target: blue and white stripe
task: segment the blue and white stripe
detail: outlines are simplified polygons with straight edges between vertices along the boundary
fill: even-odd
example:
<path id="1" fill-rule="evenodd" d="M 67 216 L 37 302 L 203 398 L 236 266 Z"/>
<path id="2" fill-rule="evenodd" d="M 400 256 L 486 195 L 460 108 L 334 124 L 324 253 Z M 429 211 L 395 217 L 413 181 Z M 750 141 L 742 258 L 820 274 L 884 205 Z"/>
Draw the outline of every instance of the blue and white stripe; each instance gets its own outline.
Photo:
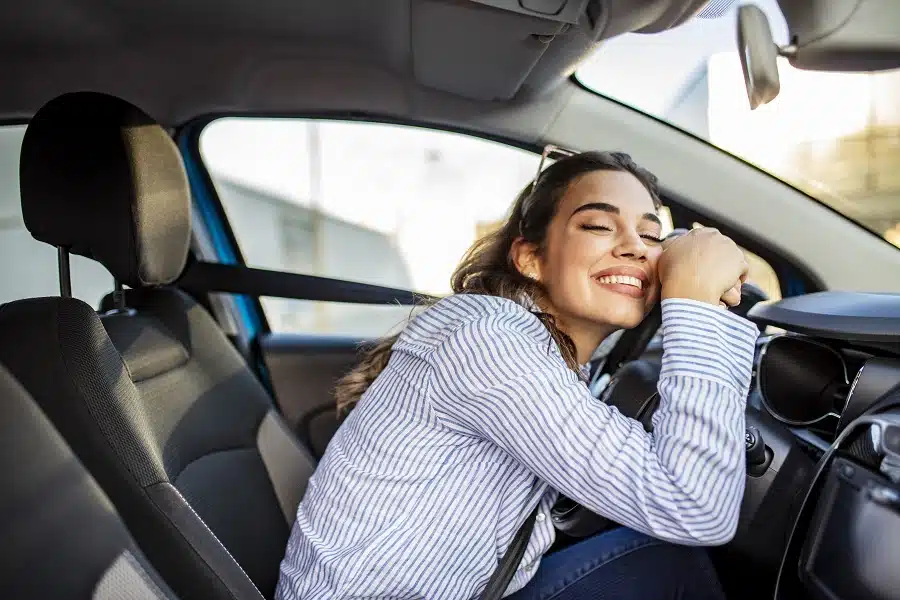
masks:
<path id="1" fill-rule="evenodd" d="M 468 599 L 478 595 L 522 522 L 539 501 L 542 507 L 529 545 L 508 594 L 529 582 L 555 535 L 548 513 L 560 492 L 600 514 L 650 535 L 682 544 L 725 544 L 734 535 L 744 483 L 744 410 L 757 331 L 753 324 L 717 307 L 686 300 L 663 301 L 664 358 L 659 386 L 662 402 L 654 418 L 654 434 L 593 397 L 582 380 L 567 367 L 544 325 L 516 302 L 488 296 L 456 295 L 444 299 L 418 316 L 403 332 L 387 367 L 335 435 L 306 492 L 283 560 L 277 598 L 283 600 L 349 598 Z"/>

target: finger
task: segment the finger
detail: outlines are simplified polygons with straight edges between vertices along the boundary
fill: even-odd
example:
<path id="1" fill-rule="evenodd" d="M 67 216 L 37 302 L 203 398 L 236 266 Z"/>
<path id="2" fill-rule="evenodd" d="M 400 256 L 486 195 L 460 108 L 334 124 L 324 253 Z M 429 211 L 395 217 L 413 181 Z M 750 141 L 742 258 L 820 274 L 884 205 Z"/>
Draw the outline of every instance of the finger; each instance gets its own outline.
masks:
<path id="1" fill-rule="evenodd" d="M 741 302 L 740 284 L 737 284 L 731 288 L 721 297 L 721 301 L 730 306 L 737 306 Z"/>

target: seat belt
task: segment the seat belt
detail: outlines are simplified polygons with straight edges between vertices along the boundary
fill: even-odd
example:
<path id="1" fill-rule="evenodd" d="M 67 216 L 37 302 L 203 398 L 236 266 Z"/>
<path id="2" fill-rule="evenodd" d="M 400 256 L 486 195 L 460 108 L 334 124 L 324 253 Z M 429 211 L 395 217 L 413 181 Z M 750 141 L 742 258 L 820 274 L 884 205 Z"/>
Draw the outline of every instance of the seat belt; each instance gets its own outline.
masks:
<path id="1" fill-rule="evenodd" d="M 532 534 L 539 508 L 540 503 L 528 517 L 514 536 L 507 550 L 494 571 L 479 599 L 480 600 L 500 600 L 508 587 L 521 562 Z"/>
<path id="2" fill-rule="evenodd" d="M 191 258 L 183 273 L 173 284 L 191 293 L 219 292 L 304 300 L 316 300 L 345 303 L 374 304 L 417 305 L 431 297 L 406 290 L 324 277 L 247 267 L 242 265 L 228 264 L 199 261 Z"/>

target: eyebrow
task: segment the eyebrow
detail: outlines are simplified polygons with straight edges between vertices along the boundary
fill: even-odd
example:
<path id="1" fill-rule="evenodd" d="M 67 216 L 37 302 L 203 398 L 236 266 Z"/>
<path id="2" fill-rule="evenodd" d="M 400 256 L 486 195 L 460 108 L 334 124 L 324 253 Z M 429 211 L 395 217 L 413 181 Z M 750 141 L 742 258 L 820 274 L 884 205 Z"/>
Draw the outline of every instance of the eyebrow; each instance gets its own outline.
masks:
<path id="1" fill-rule="evenodd" d="M 587 203 L 578 207 L 573 211 L 572 216 L 580 212 L 588 210 L 597 210 L 617 215 L 621 214 L 620 209 L 616 206 L 607 203 L 599 202 L 595 202 L 591 203 Z M 662 224 L 661 220 L 655 213 L 646 213 L 641 216 L 642 219 L 651 221 L 661 226 Z"/>

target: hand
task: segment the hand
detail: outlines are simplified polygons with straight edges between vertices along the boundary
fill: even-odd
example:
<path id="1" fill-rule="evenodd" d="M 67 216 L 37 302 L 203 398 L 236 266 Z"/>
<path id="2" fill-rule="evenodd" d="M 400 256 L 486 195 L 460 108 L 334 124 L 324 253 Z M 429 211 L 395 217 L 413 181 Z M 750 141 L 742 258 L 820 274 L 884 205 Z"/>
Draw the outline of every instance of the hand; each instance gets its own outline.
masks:
<path id="1" fill-rule="evenodd" d="M 734 306 L 740 303 L 740 288 L 747 275 L 749 266 L 742 251 L 732 240 L 713 228 L 702 227 L 665 242 L 657 267 L 661 288 L 661 299 L 678 298 L 690 299 L 716 305 Z"/>

